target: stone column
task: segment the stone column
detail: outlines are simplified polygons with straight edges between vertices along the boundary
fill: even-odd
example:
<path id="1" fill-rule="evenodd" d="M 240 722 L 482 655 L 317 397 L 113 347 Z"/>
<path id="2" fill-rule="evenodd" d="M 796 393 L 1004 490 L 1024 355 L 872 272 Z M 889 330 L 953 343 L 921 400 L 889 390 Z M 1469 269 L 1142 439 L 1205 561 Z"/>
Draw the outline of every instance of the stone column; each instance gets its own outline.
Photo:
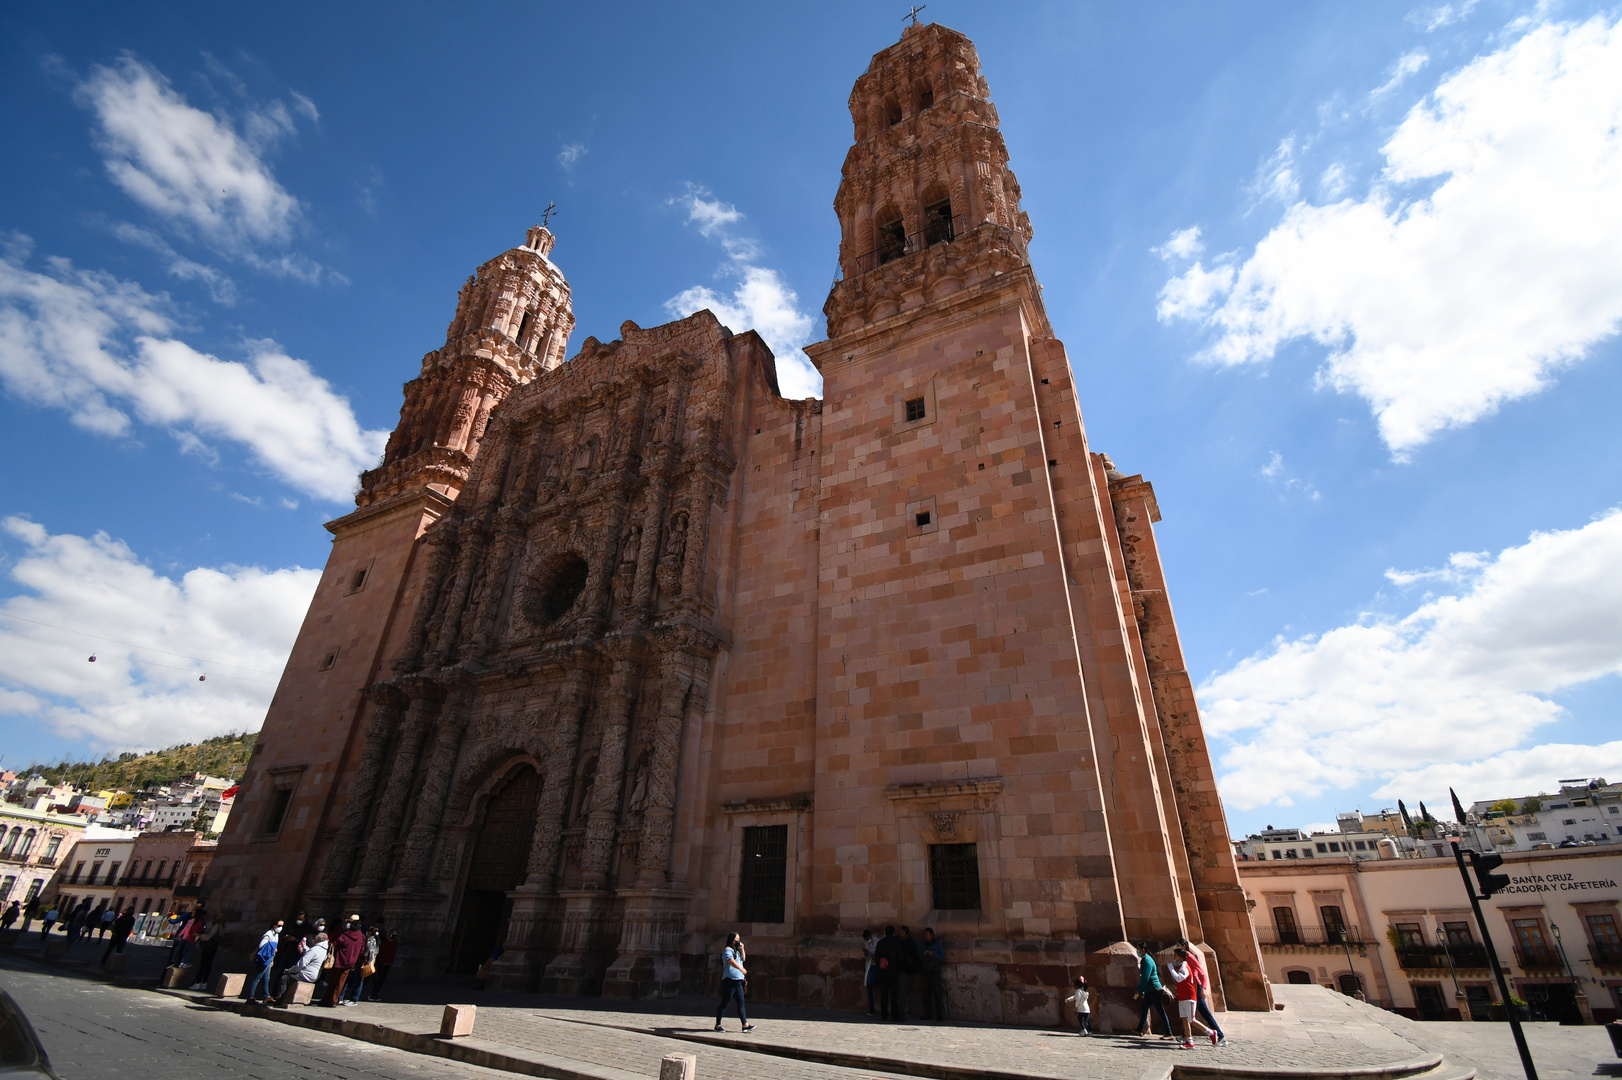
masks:
<path id="1" fill-rule="evenodd" d="M 666 654 L 663 664 L 661 699 L 653 734 L 653 756 L 649 765 L 649 783 L 642 825 L 642 836 L 638 851 L 637 888 L 660 888 L 666 885 L 671 837 L 674 820 L 675 781 L 679 757 L 681 732 L 693 679 L 691 659 L 682 652 Z"/>
<path id="2" fill-rule="evenodd" d="M 428 729 L 440 708 L 438 694 L 416 696 L 408 708 L 402 731 L 390 766 L 388 780 L 378 804 L 374 822 L 366 842 L 357 888 L 373 893 L 383 887 L 392 861 L 393 848 L 417 770 L 417 761 Z"/>
<path id="3" fill-rule="evenodd" d="M 623 790 L 628 731 L 640 666 L 632 659 L 622 658 L 615 662 L 610 682 L 607 720 L 603 732 L 581 859 L 584 886 L 600 889 L 606 882 Z"/>
<path id="4" fill-rule="evenodd" d="M 483 554 L 488 544 L 488 528 L 474 518 L 462 521 L 460 533 L 463 540 L 458 573 L 430 659 L 430 666 L 439 666 L 448 662 L 458 642 L 462 617 L 473 582 L 479 571 Z"/>
<path id="5" fill-rule="evenodd" d="M 398 881 L 407 888 L 424 888 L 427 883 L 431 859 L 441 823 L 445 802 L 460 751 L 463 731 L 472 702 L 471 691 L 462 690 L 457 692 L 442 713 L 432 748 L 419 769 L 416 782 L 417 794 L 414 818 L 407 836 Z"/>
<path id="6" fill-rule="evenodd" d="M 367 692 L 373 703 L 373 714 L 367 728 L 362 755 L 354 777 L 350 782 L 340 826 L 329 847 L 322 879 L 322 891 L 335 895 L 347 888 L 368 817 L 371 812 L 389 743 L 406 709 L 408 699 L 393 686 L 375 686 Z"/>
<path id="7" fill-rule="evenodd" d="M 579 888 L 559 892 L 561 907 L 559 954 L 547 965 L 540 985 L 543 992 L 566 994 L 594 993 L 600 982 L 603 967 L 601 931 L 611 896 L 605 887 L 621 792 L 626 738 L 637 672 L 634 663 L 622 658 L 616 662 L 610 679 L 609 710 L 598 752 L 598 763 L 590 805 L 582 810 L 587 816 L 586 836 L 581 855 L 582 879 Z"/>
<path id="8" fill-rule="evenodd" d="M 453 564 L 454 527 L 441 526 L 424 539 L 433 549 L 425 575 L 422 592 L 409 631 L 406 645 L 400 656 L 391 666 L 415 669 L 427 644 L 426 640 L 439 595 Z"/>

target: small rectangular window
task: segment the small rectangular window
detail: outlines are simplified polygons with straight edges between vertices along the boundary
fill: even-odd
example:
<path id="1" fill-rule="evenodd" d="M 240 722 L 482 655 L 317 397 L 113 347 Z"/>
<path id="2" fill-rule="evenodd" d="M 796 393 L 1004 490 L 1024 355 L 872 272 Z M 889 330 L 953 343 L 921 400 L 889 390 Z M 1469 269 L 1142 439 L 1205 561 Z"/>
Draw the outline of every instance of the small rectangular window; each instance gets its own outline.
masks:
<path id="1" fill-rule="evenodd" d="M 85 865 L 83 861 L 76 863 L 68 884 L 77 884 Z"/>
<path id="2" fill-rule="evenodd" d="M 743 849 L 739 886 L 738 920 L 742 922 L 781 923 L 785 921 L 787 857 L 787 825 L 744 827 L 743 832 Z"/>
<path id="3" fill-rule="evenodd" d="M 905 414 L 907 422 L 912 422 L 923 419 L 925 415 L 925 398 L 919 397 L 905 401 Z"/>
<path id="4" fill-rule="evenodd" d="M 294 791 L 289 787 L 280 787 L 274 790 L 272 802 L 269 808 L 262 831 L 265 834 L 274 834 L 280 830 Z M 163 870 L 160 864 L 160 877 Z"/>
<path id="5" fill-rule="evenodd" d="M 932 519 L 930 511 L 924 511 L 919 513 L 915 514 L 915 523 L 917 527 L 923 527 L 929 525 Z"/>
<path id="6" fill-rule="evenodd" d="M 334 667 L 339 654 L 336 649 L 324 656 L 319 668 L 320 671 L 326 671 L 330 670 Z"/>
<path id="7" fill-rule="evenodd" d="M 981 895 L 978 869 L 977 846 L 972 843 L 930 845 L 930 864 L 933 904 L 936 910 L 953 910 L 978 911 L 981 907 Z"/>
<path id="8" fill-rule="evenodd" d="M 1317 849 L 1320 853 L 1327 853 L 1328 847 L 1326 843 L 1319 842 L 1315 844 Z"/>
<path id="9" fill-rule="evenodd" d="M 351 587 L 351 591 L 358 591 L 364 584 L 369 570 L 364 568 L 356 572 L 352 581 Z"/>

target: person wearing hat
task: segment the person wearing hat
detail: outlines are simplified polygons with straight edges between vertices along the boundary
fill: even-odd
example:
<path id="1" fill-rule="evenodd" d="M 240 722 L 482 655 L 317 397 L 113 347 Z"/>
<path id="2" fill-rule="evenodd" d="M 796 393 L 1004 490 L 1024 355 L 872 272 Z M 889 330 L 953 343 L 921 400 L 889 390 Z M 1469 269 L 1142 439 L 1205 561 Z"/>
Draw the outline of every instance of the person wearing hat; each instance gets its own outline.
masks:
<path id="1" fill-rule="evenodd" d="M 358 970 L 366 943 L 359 915 L 350 915 L 344 928 L 337 936 L 332 953 L 332 967 L 329 973 L 329 982 L 323 1004 L 330 1007 L 337 1006 L 346 981 L 360 978 Z"/>

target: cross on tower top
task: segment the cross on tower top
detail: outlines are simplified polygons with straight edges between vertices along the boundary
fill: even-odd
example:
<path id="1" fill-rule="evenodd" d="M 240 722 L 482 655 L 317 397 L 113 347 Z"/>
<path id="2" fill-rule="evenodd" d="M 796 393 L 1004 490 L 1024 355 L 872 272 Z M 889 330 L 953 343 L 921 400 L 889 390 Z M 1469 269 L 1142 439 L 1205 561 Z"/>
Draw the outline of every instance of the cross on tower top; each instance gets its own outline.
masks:
<path id="1" fill-rule="evenodd" d="M 910 18 L 913 26 L 918 25 L 918 13 L 928 7 L 926 3 L 921 5 L 915 5 L 911 7 L 908 13 L 904 18 Z"/>
<path id="2" fill-rule="evenodd" d="M 555 202 L 550 201 L 543 214 L 542 226 L 545 227 L 549 225 L 549 220 L 556 212 Z"/>

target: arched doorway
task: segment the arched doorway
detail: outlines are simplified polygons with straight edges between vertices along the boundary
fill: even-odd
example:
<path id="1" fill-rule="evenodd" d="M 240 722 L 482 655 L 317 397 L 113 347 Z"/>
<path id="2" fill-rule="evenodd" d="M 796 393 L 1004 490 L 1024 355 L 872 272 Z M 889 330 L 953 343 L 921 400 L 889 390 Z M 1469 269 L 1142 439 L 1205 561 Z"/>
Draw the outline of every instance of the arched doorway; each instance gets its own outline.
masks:
<path id="1" fill-rule="evenodd" d="M 453 953 L 452 971 L 474 972 L 504 938 L 511 909 L 508 893 L 524 882 L 541 784 L 535 769 L 526 764 L 514 771 L 490 798 L 473 849 L 463 895 Z"/>

